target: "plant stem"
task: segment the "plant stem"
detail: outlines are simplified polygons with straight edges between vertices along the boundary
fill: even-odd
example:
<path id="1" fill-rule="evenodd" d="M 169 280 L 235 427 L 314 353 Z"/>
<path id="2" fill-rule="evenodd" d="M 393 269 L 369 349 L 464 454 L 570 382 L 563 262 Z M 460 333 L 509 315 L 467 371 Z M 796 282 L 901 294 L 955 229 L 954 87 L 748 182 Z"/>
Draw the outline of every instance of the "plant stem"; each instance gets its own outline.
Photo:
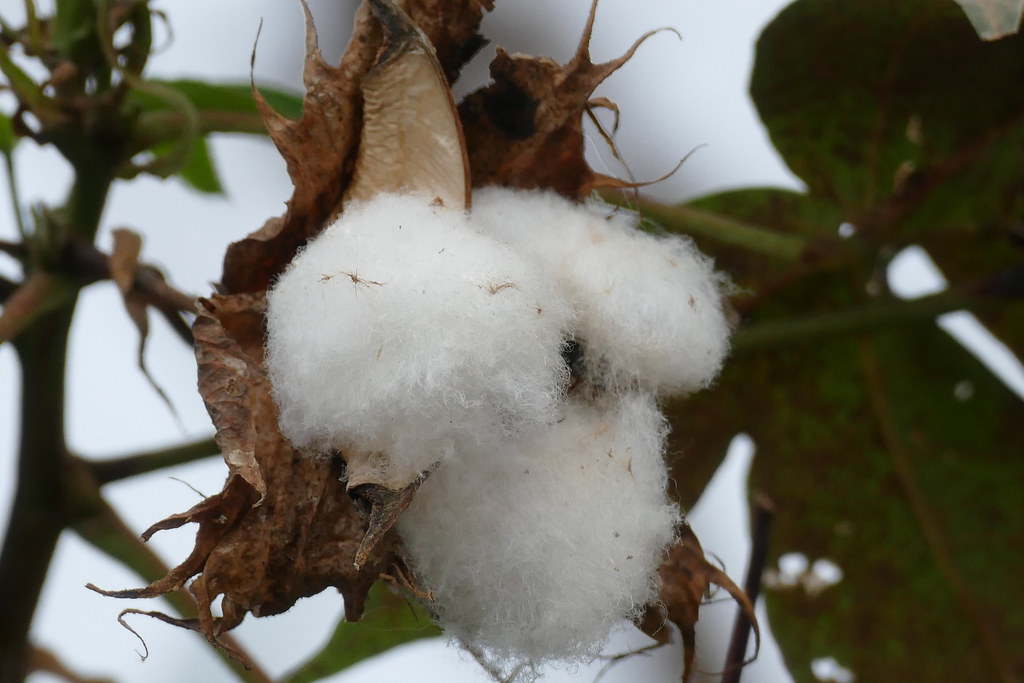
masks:
<path id="1" fill-rule="evenodd" d="M 6 170 L 8 179 L 8 190 L 16 224 L 20 238 L 22 242 L 26 244 L 28 235 L 22 215 L 20 199 L 13 161 L 13 152 L 7 152 L 3 154 L 5 161 Z"/>
<path id="2" fill-rule="evenodd" d="M 934 319 L 941 314 L 970 307 L 975 300 L 956 291 L 948 290 L 937 294 L 908 301 L 890 299 L 833 313 L 825 313 L 799 318 L 767 321 L 738 331 L 732 338 L 732 351 L 737 354 L 778 346 L 812 342 L 902 324 L 915 324 Z"/>
<path id="3" fill-rule="evenodd" d="M 165 468 L 213 456 L 219 453 L 219 448 L 213 438 L 208 438 L 175 446 L 108 460 L 84 461 L 99 484 L 104 484 Z"/>
<path id="4" fill-rule="evenodd" d="M 42 42 L 40 26 L 35 6 L 34 0 L 24 0 L 24 5 L 29 33 L 29 43 L 33 53 L 37 55 L 41 53 Z"/>
<path id="5" fill-rule="evenodd" d="M 72 465 L 65 441 L 65 376 L 68 336 L 78 296 L 77 287 L 67 287 L 60 300 L 26 326 L 14 340 L 22 370 L 21 425 L 16 493 L 7 532 L 0 555 L 0 595 L 4 596 L 4 614 L 0 622 L 0 683 L 17 683 L 24 681 L 29 653 L 28 633 L 56 544 L 69 516 L 69 474 Z M 51 220 L 40 226 L 42 241 L 36 244 L 28 278 L 54 268 L 56 277 L 64 279 L 59 271 L 63 246 L 69 234 L 94 239 L 113 176 L 112 152 L 97 144 L 75 162 L 76 178 L 59 223 Z"/>
<path id="6" fill-rule="evenodd" d="M 4 596 L 4 615 L 0 622 L 0 683 L 15 683 L 24 679 L 28 652 L 28 632 L 51 558 L 65 521 L 64 494 L 67 452 L 64 435 L 64 377 L 67 340 L 75 302 L 73 298 L 57 309 L 42 315 L 18 337 L 15 343 L 23 371 L 21 405 L 21 433 L 16 494 L 6 537 L 0 555 L 0 595 Z"/>
<path id="7" fill-rule="evenodd" d="M 774 505 L 768 497 L 759 493 L 754 499 L 754 518 L 751 554 L 745 581 L 744 590 L 752 605 L 756 605 L 761 585 L 762 576 L 767 559 L 769 544 L 769 536 L 774 515 Z M 724 666 L 721 683 L 739 683 L 746 656 L 751 623 L 744 610 L 738 609 Z"/>
<path id="8" fill-rule="evenodd" d="M 611 194 L 604 196 L 607 200 L 618 205 L 633 206 L 642 215 L 652 219 L 670 230 L 708 239 L 787 261 L 794 261 L 800 258 L 809 244 L 803 237 L 786 234 L 764 227 L 683 205 L 668 205 L 642 197 L 635 201 L 625 201 L 620 197 Z"/>

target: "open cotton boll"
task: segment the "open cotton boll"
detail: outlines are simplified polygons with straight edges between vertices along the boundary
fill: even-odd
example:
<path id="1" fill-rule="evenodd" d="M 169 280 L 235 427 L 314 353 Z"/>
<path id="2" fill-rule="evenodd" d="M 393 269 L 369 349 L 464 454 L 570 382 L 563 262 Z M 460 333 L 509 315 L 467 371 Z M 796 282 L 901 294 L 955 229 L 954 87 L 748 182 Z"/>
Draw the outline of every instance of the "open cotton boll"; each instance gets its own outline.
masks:
<path id="1" fill-rule="evenodd" d="M 490 453 L 464 454 L 440 467 L 424 483 L 397 523 L 411 565 L 422 585 L 433 593 L 435 614 L 444 630 L 504 670 L 524 663 L 527 669 L 546 660 L 586 660 L 596 655 L 614 625 L 633 616 L 657 596 L 657 569 L 672 538 L 680 514 L 666 498 L 666 468 L 662 455 L 667 427 L 651 395 L 628 394 L 608 397 L 601 403 L 568 402 L 563 420 Z"/>
<path id="2" fill-rule="evenodd" d="M 540 269 L 499 242 L 473 230 L 464 214 L 432 205 L 427 197 L 384 195 L 364 204 L 355 204 L 296 256 L 268 294 L 266 362 L 278 406 L 281 431 L 297 447 L 346 450 L 350 486 L 370 481 L 398 488 L 412 481 L 419 472 L 448 457 L 460 443 L 482 448 L 484 440 L 512 437 L 525 425 L 556 420 L 567 373 L 560 350 L 573 313 Z"/>
<path id="3" fill-rule="evenodd" d="M 721 305 L 722 277 L 714 272 L 712 261 L 699 252 L 690 239 L 678 236 L 657 236 L 640 231 L 636 214 L 598 203 L 576 204 L 553 193 L 486 188 L 474 194 L 473 220 L 481 229 L 539 260 L 560 282 L 565 293 L 579 312 L 574 337 L 584 345 L 588 365 L 614 384 L 638 382 L 642 388 L 662 394 L 682 393 L 705 387 L 718 372 L 728 350 L 729 329 Z"/>

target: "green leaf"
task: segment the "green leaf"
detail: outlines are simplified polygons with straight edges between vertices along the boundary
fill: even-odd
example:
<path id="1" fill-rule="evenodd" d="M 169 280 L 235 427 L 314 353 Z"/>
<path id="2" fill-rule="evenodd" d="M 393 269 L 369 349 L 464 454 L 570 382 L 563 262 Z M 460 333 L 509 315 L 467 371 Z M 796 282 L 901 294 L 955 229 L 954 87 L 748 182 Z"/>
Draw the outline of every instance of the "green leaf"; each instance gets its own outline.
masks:
<path id="1" fill-rule="evenodd" d="M 168 81 L 149 81 L 157 85 L 173 89 L 188 99 L 199 114 L 201 132 L 243 132 L 257 134 L 266 134 L 263 122 L 254 102 L 249 84 L 216 84 L 193 80 L 184 79 Z M 274 109 L 289 118 L 299 118 L 302 114 L 302 97 L 282 90 L 260 86 L 260 91 Z M 164 111 L 168 109 L 167 103 L 160 98 L 146 92 L 134 91 L 131 97 L 144 112 Z"/>
<path id="2" fill-rule="evenodd" d="M 800 0 L 784 10 L 759 38 L 751 94 L 774 143 L 792 170 L 804 180 L 813 196 L 830 200 L 843 209 L 843 217 L 866 232 L 908 241 L 925 232 L 946 231 L 951 237 L 986 223 L 1005 225 L 1021 216 L 1021 194 L 1009 181 L 1024 174 L 1024 156 L 1017 152 L 1024 137 L 1024 90 L 1018 86 L 1024 73 L 1024 36 L 1017 35 L 992 43 L 980 42 L 960 8 L 950 0 L 865 0 L 853 3 L 836 0 Z"/>
<path id="3" fill-rule="evenodd" d="M 386 651 L 396 646 L 416 640 L 439 636 L 440 632 L 423 609 L 379 581 L 370 590 L 364 615 L 358 623 L 352 623 L 342 620 L 324 649 L 305 664 L 284 679 L 284 683 L 309 683 L 332 675 L 368 658 Z"/>
<path id="4" fill-rule="evenodd" d="M 197 137 L 190 151 L 185 164 L 178 173 L 189 185 L 200 192 L 212 194 L 223 194 L 224 190 L 212 161 L 206 141 L 201 137 Z"/>
<path id="5" fill-rule="evenodd" d="M 263 121 L 255 105 L 249 85 L 219 85 L 191 80 L 147 81 L 144 88 L 133 89 L 130 100 L 141 113 L 137 143 L 140 147 L 149 149 L 157 160 L 167 158 L 176 163 L 164 164 L 151 164 L 147 169 L 162 174 L 170 172 L 178 174 L 192 187 L 202 192 L 220 194 L 223 188 L 217 175 L 204 136 L 213 132 L 237 132 L 259 134 L 266 134 Z M 180 137 L 189 131 L 187 118 L 166 94 L 172 94 L 194 110 L 198 125 L 198 134 L 183 161 L 174 159 L 167 155 L 180 154 Z M 270 103 L 287 116 L 301 116 L 302 105 L 301 98 L 281 91 L 266 89 L 263 93 Z"/>
<path id="6" fill-rule="evenodd" d="M 750 486 L 777 501 L 772 559 L 788 551 L 831 560 L 843 568 L 843 580 L 815 596 L 800 588 L 768 592 L 770 621 L 796 681 L 812 682 L 811 659 L 832 656 L 863 680 L 1018 680 L 1024 674 L 1022 556 L 1012 551 L 1024 536 L 1024 503 L 1018 489 L 1024 478 L 1024 403 L 930 321 L 932 300 L 902 304 L 885 296 L 884 266 L 896 248 L 918 242 L 932 253 L 956 288 L 974 304 L 981 292 L 1020 296 L 1020 252 L 1011 246 L 1024 212 L 1019 183 L 1024 174 L 1024 36 L 983 44 L 953 0 L 799 0 L 781 13 L 759 39 L 751 92 L 776 147 L 808 187 L 807 196 L 768 189 L 728 193 L 692 203 L 695 208 L 811 241 L 802 263 L 781 265 L 732 248 L 714 250 L 719 267 L 733 274 L 744 289 L 734 300 L 743 320 L 734 355 L 714 389 L 670 406 L 679 453 L 672 470 L 684 503 L 693 502 L 735 432 L 747 432 L 758 446 Z M 995 299 L 977 312 L 1017 349 L 1024 347 L 1024 311 Z M 787 333 L 786 343 L 752 344 L 772 330 Z M 856 229 L 845 241 L 835 234 L 842 221 Z M 892 325 L 892 311 L 921 314 Z"/>
<path id="7" fill-rule="evenodd" d="M 788 552 L 801 552 L 812 561 L 825 557 L 842 567 L 844 578 L 814 598 L 800 589 L 768 592 L 770 622 L 796 682 L 815 681 L 809 666 L 813 658 L 833 656 L 863 681 L 934 681 L 998 679 L 971 610 L 997 631 L 996 643 L 1018 673 L 1024 670 L 1024 618 L 1018 606 L 1024 602 L 1024 556 L 1014 551 L 1024 534 L 1024 500 L 1018 490 L 1024 478 L 1024 406 L 983 367 L 931 323 L 875 335 L 866 342 L 847 337 L 825 343 L 797 345 L 732 358 L 715 390 L 679 406 L 676 417 L 685 451 L 673 478 L 682 485 L 692 463 L 717 462 L 730 436 L 740 430 L 750 434 L 757 446 L 750 489 L 766 493 L 777 505 L 771 561 Z M 879 400 L 865 381 L 863 343 L 874 349 L 883 383 L 884 403 L 947 550 L 942 558 L 930 546 L 881 431 L 873 406 Z M 845 287 L 838 278 L 785 303 L 787 308 L 817 308 Z M 960 596 L 941 566 L 950 558 L 974 594 Z"/>

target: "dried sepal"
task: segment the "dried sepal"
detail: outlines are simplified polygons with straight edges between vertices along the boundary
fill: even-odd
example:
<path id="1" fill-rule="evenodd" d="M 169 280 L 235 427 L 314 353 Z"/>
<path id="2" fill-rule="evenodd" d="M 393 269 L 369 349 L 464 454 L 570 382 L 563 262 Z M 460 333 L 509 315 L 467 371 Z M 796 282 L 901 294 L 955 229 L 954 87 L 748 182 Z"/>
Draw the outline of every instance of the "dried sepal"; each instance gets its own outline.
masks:
<path id="1" fill-rule="evenodd" d="M 212 642 L 220 644 L 219 636 L 237 625 L 248 612 L 258 616 L 284 612 L 298 600 L 334 586 L 344 597 L 347 619 L 358 620 L 369 588 L 381 574 L 406 575 L 395 535 L 386 533 L 359 571 L 352 564 L 368 525 L 347 493 L 340 461 L 330 458 L 309 458 L 294 452 L 277 430 L 276 411 L 262 364 L 265 302 L 263 295 L 212 296 L 204 301 L 197 338 L 217 337 L 239 373 L 234 377 L 247 384 L 248 418 L 242 410 L 237 414 L 257 427 L 252 444 L 256 468 L 266 488 L 260 506 L 258 492 L 238 473 L 230 475 L 224 490 L 188 510 L 153 525 L 143 536 L 195 522 L 199 525 L 195 547 L 187 559 L 163 578 L 141 589 L 103 592 L 114 597 L 134 598 L 153 597 L 188 586 L 198 604 L 198 622 L 181 625 L 198 628 Z M 211 605 L 222 595 L 223 617 L 214 617 Z"/>
<path id="2" fill-rule="evenodd" d="M 241 479 L 231 478 L 221 492 L 205 499 L 187 511 L 173 515 L 152 525 L 141 535 L 144 542 L 158 531 L 174 529 L 193 522 L 199 526 L 194 547 L 188 558 L 163 577 L 142 588 L 119 590 L 104 590 L 89 584 L 89 588 L 106 596 L 131 599 L 152 598 L 183 588 L 187 581 L 201 572 L 206 561 L 217 545 L 243 512 L 250 507 L 255 500 L 252 488 Z"/>
<path id="3" fill-rule="evenodd" d="M 395 524 L 400 516 L 409 506 L 423 481 L 430 474 L 425 472 L 410 484 L 398 490 L 394 490 L 378 484 L 369 483 L 350 488 L 350 494 L 356 501 L 361 501 L 369 508 L 367 514 L 367 530 L 357 550 L 353 564 L 358 570 L 367 560 L 372 552 Z"/>
<path id="4" fill-rule="evenodd" d="M 291 258 L 298 247 L 319 231 L 323 224 L 337 209 L 351 173 L 349 159 L 358 139 L 360 116 L 358 83 L 373 62 L 377 47 L 373 42 L 374 31 L 367 24 L 374 21 L 365 7 L 358 11 L 354 31 L 365 39 L 353 41 L 337 66 L 328 65 L 320 52 L 316 30 L 310 11 L 303 1 L 306 23 L 306 53 L 303 77 L 306 94 L 303 101 L 303 114 L 299 120 L 291 120 L 276 112 L 252 83 L 252 93 L 269 134 L 285 161 L 295 189 L 282 219 L 270 219 L 260 230 L 229 246 L 225 256 L 222 284 L 228 292 L 262 291 Z"/>
<path id="5" fill-rule="evenodd" d="M 227 292 L 263 291 L 306 241 L 318 233 L 327 222 L 341 211 L 343 194 L 352 180 L 362 121 L 362 80 L 376 60 L 383 32 L 365 2 L 356 13 L 352 41 L 337 66 L 328 65 L 320 52 L 311 15 L 306 7 L 306 56 L 303 77 L 306 92 L 301 119 L 292 121 L 274 111 L 253 85 L 254 97 L 271 137 L 284 159 L 295 188 L 284 217 L 270 219 L 257 231 L 227 247 L 221 284 Z M 404 2 L 405 11 L 435 49 L 442 68 L 449 81 L 483 43 L 477 31 L 484 10 L 492 5 L 486 0 Z"/>
<path id="6" fill-rule="evenodd" d="M 267 489 L 255 458 L 256 427 L 254 422 L 249 387 L 252 382 L 249 365 L 238 343 L 229 335 L 215 314 L 216 304 L 208 300 L 200 300 L 196 308 L 197 315 L 193 328 L 198 374 L 198 387 L 216 431 L 215 440 L 231 473 L 242 477 L 259 495 L 262 501 Z"/>
<path id="7" fill-rule="evenodd" d="M 755 653 L 760 647 L 760 632 L 753 606 L 747 596 L 723 571 L 706 560 L 701 545 L 690 526 L 684 523 L 678 528 L 678 539 L 669 551 L 659 570 L 661 580 L 660 605 L 648 605 L 637 625 L 642 631 L 660 643 L 668 643 L 669 637 L 666 625 L 670 621 L 680 629 L 684 648 L 684 667 L 682 682 L 688 681 L 693 671 L 696 648 L 696 636 L 695 629 L 700 607 L 714 584 L 728 592 L 747 616 L 753 626 L 756 642 Z"/>
<path id="8" fill-rule="evenodd" d="M 594 0 L 575 56 L 564 67 L 549 58 L 507 53 L 499 48 L 489 68 L 493 83 L 467 96 L 459 108 L 469 153 L 472 183 L 474 187 L 497 185 L 526 189 L 548 188 L 568 197 L 584 197 L 596 188 L 607 186 L 622 187 L 621 181 L 595 173 L 585 162 L 582 118 L 595 88 L 630 59 L 641 44 L 657 31 L 650 32 L 639 38 L 623 56 L 595 65 L 590 58 L 589 47 L 597 6 Z"/>
<path id="9" fill-rule="evenodd" d="M 386 0 L 370 0 L 369 4 L 384 31 L 384 42 L 377 60 L 362 81 L 363 105 L 363 125 L 354 175 L 346 196 L 347 200 L 369 200 L 381 193 L 423 193 L 435 198 L 448 208 L 463 210 L 470 205 L 468 166 L 461 128 L 451 91 L 432 46 L 426 37 L 405 13 Z"/>
<path id="10" fill-rule="evenodd" d="M 112 231 L 114 243 L 109 262 L 110 275 L 120 292 L 124 295 L 128 294 L 132 289 L 138 267 L 142 244 L 141 235 L 131 230 L 123 228 L 119 228 Z"/>

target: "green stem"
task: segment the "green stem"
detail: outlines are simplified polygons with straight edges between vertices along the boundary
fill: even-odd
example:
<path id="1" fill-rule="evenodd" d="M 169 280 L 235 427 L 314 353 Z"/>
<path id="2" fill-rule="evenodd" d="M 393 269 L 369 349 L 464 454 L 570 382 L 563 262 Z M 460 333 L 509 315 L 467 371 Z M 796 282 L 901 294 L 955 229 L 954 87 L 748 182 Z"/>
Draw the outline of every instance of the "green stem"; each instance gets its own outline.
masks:
<path id="1" fill-rule="evenodd" d="M 941 293 L 909 301 L 887 300 L 834 313 L 826 313 L 800 318 L 768 321 L 738 331 L 732 338 L 732 352 L 736 354 L 779 346 L 806 343 L 868 331 L 895 325 L 916 324 L 933 319 L 944 313 L 971 307 L 977 301 L 957 292 L 947 290 Z"/>
<path id="2" fill-rule="evenodd" d="M 18 337 L 15 343 L 23 369 L 21 407 L 21 431 L 16 494 L 6 537 L 0 555 L 0 595 L 4 595 L 4 615 L 0 622 L 0 682 L 12 683 L 24 680 L 28 650 L 28 633 L 51 558 L 65 521 L 64 493 L 67 452 L 64 436 L 64 376 L 68 334 L 75 302 L 73 298 L 61 307 L 40 317 Z"/>
<path id="3" fill-rule="evenodd" d="M 22 368 L 21 425 L 16 493 L 8 528 L 0 555 L 0 595 L 4 596 L 4 612 L 0 622 L 0 683 L 17 683 L 24 680 L 29 652 L 28 639 L 29 629 L 58 538 L 68 519 L 70 499 L 68 482 L 71 460 L 65 441 L 65 372 L 68 336 L 79 289 L 69 286 L 62 298 L 23 329 L 14 341 Z M 68 233 L 94 239 L 113 176 L 111 152 L 97 146 L 75 163 L 76 177 L 60 223 L 49 221 L 39 227 L 43 243 L 38 243 L 29 277 L 45 269 L 59 269 L 62 248 Z"/>
<path id="4" fill-rule="evenodd" d="M 717 241 L 721 243 L 784 260 L 793 261 L 801 257 L 808 245 L 805 239 L 794 235 L 784 234 L 768 228 L 683 205 L 668 205 L 645 198 L 625 200 L 609 194 L 605 198 L 615 204 L 634 208 L 642 215 L 652 219 L 673 232 L 678 232 Z"/>
<path id="5" fill-rule="evenodd" d="M 160 449 L 114 459 L 86 462 L 94 477 L 101 485 L 164 468 L 187 463 L 218 454 L 220 450 L 213 438 L 209 438 L 164 449 Z"/>
<path id="6" fill-rule="evenodd" d="M 13 152 L 5 152 L 4 157 L 8 180 L 8 189 L 16 224 L 22 243 L 27 243 L 27 233 L 21 209 L 20 196 L 18 189 L 13 160 Z"/>
<path id="7" fill-rule="evenodd" d="M 29 35 L 29 42 L 33 54 L 38 55 L 42 53 L 42 39 L 39 21 L 37 15 L 34 0 L 24 0 L 25 10 Z"/>

